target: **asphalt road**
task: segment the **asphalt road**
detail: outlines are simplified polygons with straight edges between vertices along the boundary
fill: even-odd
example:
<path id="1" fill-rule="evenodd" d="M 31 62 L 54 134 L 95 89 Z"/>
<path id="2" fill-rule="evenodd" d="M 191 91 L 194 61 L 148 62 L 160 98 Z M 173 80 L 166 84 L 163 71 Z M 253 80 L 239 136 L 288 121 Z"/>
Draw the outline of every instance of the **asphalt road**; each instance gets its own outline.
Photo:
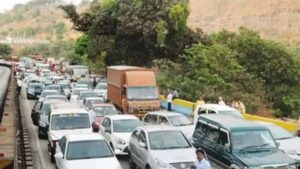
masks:
<path id="1" fill-rule="evenodd" d="M 26 118 L 26 122 L 27 128 L 30 134 L 32 150 L 33 160 L 34 165 L 35 163 L 35 168 L 40 169 L 55 169 L 55 165 L 50 162 L 50 157 L 48 153 L 47 147 L 48 141 L 39 139 L 38 136 L 37 127 L 33 125 L 32 121 L 31 120 L 31 112 L 33 105 L 34 107 L 35 100 L 27 100 L 26 95 L 24 90 L 22 89 L 21 95 L 20 97 L 21 109 L 22 113 L 24 113 Z M 126 157 L 118 157 L 119 160 L 121 165 L 122 165 L 123 169 L 129 169 L 129 165 Z"/>

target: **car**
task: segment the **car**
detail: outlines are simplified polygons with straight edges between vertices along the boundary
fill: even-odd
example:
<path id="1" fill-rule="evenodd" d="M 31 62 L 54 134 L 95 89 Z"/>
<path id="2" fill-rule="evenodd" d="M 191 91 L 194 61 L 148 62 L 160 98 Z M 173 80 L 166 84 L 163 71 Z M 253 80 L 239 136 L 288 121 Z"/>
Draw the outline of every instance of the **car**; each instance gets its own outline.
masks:
<path id="1" fill-rule="evenodd" d="M 105 116 L 101 124 L 100 128 L 100 132 L 105 138 L 109 143 L 113 149 L 116 155 L 128 155 L 128 144 L 130 136 L 135 128 L 141 125 L 141 123 L 139 119 L 135 116 L 131 115 L 112 115 L 108 116 Z"/>
<path id="2" fill-rule="evenodd" d="M 43 84 L 44 88 L 45 88 L 50 85 L 52 85 L 52 81 L 46 78 L 42 78 L 44 77 L 40 78 L 40 82 Z"/>
<path id="3" fill-rule="evenodd" d="M 93 109 L 92 108 L 93 104 L 100 103 L 104 103 L 104 102 L 103 98 L 97 97 L 88 97 L 83 100 L 83 104 L 87 110 Z"/>
<path id="4" fill-rule="evenodd" d="M 61 88 L 60 85 L 50 85 L 46 87 L 46 90 L 57 90 L 61 95 L 63 92 Z"/>
<path id="5" fill-rule="evenodd" d="M 48 69 L 41 69 L 41 76 L 45 76 L 43 77 L 48 76 L 49 76 L 51 71 Z"/>
<path id="6" fill-rule="evenodd" d="M 82 78 L 78 80 L 77 79 L 77 83 L 78 85 L 83 84 L 89 86 L 89 88 L 90 88 L 92 84 L 91 83 L 90 79 L 86 78 Z"/>
<path id="7" fill-rule="evenodd" d="M 97 134 L 71 134 L 62 137 L 58 144 L 57 149 L 55 156 L 56 165 L 58 169 L 75 169 L 73 168 L 80 169 L 96 169 L 100 168 L 109 169 L 122 169 L 120 164 L 109 145 L 101 135 Z"/>
<path id="8" fill-rule="evenodd" d="M 37 99 L 41 94 L 43 90 L 43 85 L 40 83 L 29 83 L 26 90 L 27 92 L 27 99 Z"/>
<path id="9" fill-rule="evenodd" d="M 107 97 L 107 83 L 98 83 L 94 90 L 94 92 L 97 92 L 101 98 L 102 96 L 106 101 Z"/>
<path id="10" fill-rule="evenodd" d="M 292 158 L 297 161 L 299 168 L 300 166 L 300 138 L 293 135 L 289 132 L 281 127 L 274 124 L 273 123 L 265 122 L 259 121 L 261 122 L 256 122 L 268 128 L 273 136 L 275 140 L 278 144 L 279 145 L 279 149 L 286 153 L 286 154 Z"/>
<path id="11" fill-rule="evenodd" d="M 78 98 L 78 102 L 81 103 L 83 103 L 83 101 L 85 98 L 92 97 L 98 97 L 98 93 L 91 91 L 81 91 L 79 94 Z"/>
<path id="12" fill-rule="evenodd" d="M 91 119 L 89 114 L 83 107 L 79 108 L 73 104 L 67 103 L 69 104 L 64 104 L 56 106 L 57 105 L 51 105 L 51 110 L 49 118 L 48 141 L 48 149 L 50 156 L 51 163 L 55 161 L 54 155 L 56 150 L 56 147 L 58 142 L 64 135 L 74 133 L 72 134 L 79 133 L 92 133 L 92 125 Z"/>
<path id="13" fill-rule="evenodd" d="M 93 127 L 94 132 L 98 132 L 99 130 L 100 125 L 102 122 L 105 116 L 110 115 L 116 115 L 121 113 L 114 107 L 114 105 L 106 103 L 94 103 L 96 104 L 92 104 L 91 109 L 88 110 L 91 115 L 92 116 L 94 120 Z"/>
<path id="14" fill-rule="evenodd" d="M 51 112 L 51 105 L 58 104 L 63 104 L 67 102 L 60 100 L 46 100 L 42 102 L 41 103 L 40 109 L 36 111 L 36 113 L 38 116 L 38 124 L 37 122 L 38 130 L 38 137 L 41 139 L 47 138 L 47 134 L 49 125 L 49 115 Z"/>
<path id="15" fill-rule="evenodd" d="M 129 159 L 130 167 L 131 169 L 136 168 L 167 169 L 190 169 L 191 165 L 192 167 L 196 161 L 195 149 L 189 141 L 181 131 L 171 126 L 162 126 L 156 125 L 152 126 L 150 125 L 148 126 L 141 126 L 136 128 L 133 132 L 130 138 L 129 145 L 130 156 Z"/>
<path id="16" fill-rule="evenodd" d="M 244 119 L 243 115 L 237 110 L 234 108 L 230 107 L 226 105 L 212 104 L 205 104 L 201 105 L 197 105 L 192 114 L 193 116 L 193 121 L 196 125 L 199 115 L 206 114 L 223 114 L 232 116 L 237 118 Z"/>
<path id="17" fill-rule="evenodd" d="M 42 104 L 42 102 L 38 101 L 36 101 L 33 106 L 31 113 L 31 118 L 34 125 L 38 126 L 39 122 L 40 115 L 40 111 Z"/>
<path id="18" fill-rule="evenodd" d="M 71 88 L 69 83 L 67 82 L 59 82 L 58 84 L 61 88 L 64 95 L 68 98 L 70 98 L 71 92 Z"/>
<path id="19" fill-rule="evenodd" d="M 73 102 L 78 102 L 78 99 L 80 92 L 84 91 L 88 91 L 88 89 L 84 88 L 74 88 L 70 96 L 70 101 Z"/>
<path id="20" fill-rule="evenodd" d="M 60 93 L 56 90 L 49 90 L 45 89 L 45 91 L 44 89 L 39 98 L 40 103 L 41 102 L 48 96 L 53 95 L 60 95 Z"/>
<path id="21" fill-rule="evenodd" d="M 173 112 L 163 111 L 157 111 L 153 112 L 150 112 L 145 115 L 143 119 L 143 124 L 146 125 L 161 125 L 161 124 L 165 125 L 169 125 L 174 127 L 180 130 L 184 133 L 187 138 L 191 139 L 192 137 L 195 126 L 194 125 L 187 117 L 182 114 Z"/>
<path id="22" fill-rule="evenodd" d="M 46 96 L 45 100 L 56 100 L 63 101 L 67 102 L 68 100 L 66 96 L 64 95 L 48 95 L 50 96 Z"/>
<path id="23" fill-rule="evenodd" d="M 75 84 L 74 89 L 79 88 L 85 88 L 86 90 L 90 90 L 90 87 L 86 84 Z"/>
<path id="24" fill-rule="evenodd" d="M 222 168 L 238 169 L 251 168 L 283 168 L 296 169 L 296 161 L 294 160 L 278 149 L 277 145 L 270 132 L 266 127 L 250 121 L 222 114 L 204 114 L 199 116 L 199 117 L 193 136 L 193 143 L 196 148 L 201 148 L 207 152 L 208 159 Z"/>

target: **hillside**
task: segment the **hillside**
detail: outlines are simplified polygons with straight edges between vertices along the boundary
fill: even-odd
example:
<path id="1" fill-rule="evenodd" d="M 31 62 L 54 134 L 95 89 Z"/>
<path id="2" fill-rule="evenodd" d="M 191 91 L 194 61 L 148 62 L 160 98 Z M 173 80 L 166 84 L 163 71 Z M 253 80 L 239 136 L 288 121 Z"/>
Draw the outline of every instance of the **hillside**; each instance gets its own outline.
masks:
<path id="1" fill-rule="evenodd" d="M 28 3 L 24 5 L 18 4 L 11 10 L 3 14 L 0 14 L 0 38 L 4 38 L 8 36 L 14 37 L 29 38 L 39 38 L 54 41 L 58 39 L 68 40 L 77 38 L 81 34 L 71 29 L 72 25 L 66 18 L 65 20 L 65 15 L 63 11 L 59 9 L 57 4 L 44 4 L 37 0 Z M 89 7 L 89 3 L 85 2 L 78 6 L 78 11 L 83 11 Z"/>
<path id="2" fill-rule="evenodd" d="M 295 42 L 300 40 L 300 1 L 294 0 L 190 0 L 190 5 L 191 13 L 188 23 L 192 28 L 200 28 L 206 32 L 212 33 L 224 29 L 232 31 L 237 31 L 240 26 L 243 26 L 258 31 L 265 38 L 284 41 Z"/>

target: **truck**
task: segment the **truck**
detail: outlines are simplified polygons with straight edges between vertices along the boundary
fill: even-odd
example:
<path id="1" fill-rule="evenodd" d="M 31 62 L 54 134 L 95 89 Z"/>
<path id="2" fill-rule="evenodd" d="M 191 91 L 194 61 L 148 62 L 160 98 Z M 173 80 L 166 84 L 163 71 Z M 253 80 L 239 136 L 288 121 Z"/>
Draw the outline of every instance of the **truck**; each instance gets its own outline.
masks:
<path id="1" fill-rule="evenodd" d="M 116 106 L 120 110 L 125 114 L 131 114 L 135 115 L 141 119 L 147 112 L 151 111 L 160 110 L 159 89 L 156 80 L 156 76 L 153 70 L 140 67 L 126 66 L 111 66 L 107 68 L 108 89 L 107 93 L 108 100 Z"/>

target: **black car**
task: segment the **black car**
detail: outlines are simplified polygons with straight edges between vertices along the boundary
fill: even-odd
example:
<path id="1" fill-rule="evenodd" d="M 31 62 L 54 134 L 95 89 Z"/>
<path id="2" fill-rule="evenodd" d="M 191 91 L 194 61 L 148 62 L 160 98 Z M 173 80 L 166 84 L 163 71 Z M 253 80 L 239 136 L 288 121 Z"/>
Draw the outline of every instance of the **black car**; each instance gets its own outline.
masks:
<path id="1" fill-rule="evenodd" d="M 27 92 L 27 99 L 37 99 L 41 94 L 43 90 L 43 84 L 39 83 L 30 83 L 29 85 L 28 83 Z"/>
<path id="2" fill-rule="evenodd" d="M 38 101 L 36 101 L 31 112 L 31 118 L 33 122 L 34 125 L 38 126 L 39 122 L 40 115 L 40 111 L 42 104 L 42 102 Z"/>

